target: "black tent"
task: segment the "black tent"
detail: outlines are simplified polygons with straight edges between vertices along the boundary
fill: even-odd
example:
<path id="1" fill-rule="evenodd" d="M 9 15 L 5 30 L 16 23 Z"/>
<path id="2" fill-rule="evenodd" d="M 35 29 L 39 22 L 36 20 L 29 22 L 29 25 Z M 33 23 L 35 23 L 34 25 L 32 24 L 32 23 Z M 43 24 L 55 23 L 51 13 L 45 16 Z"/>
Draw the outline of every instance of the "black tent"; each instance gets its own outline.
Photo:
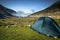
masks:
<path id="1" fill-rule="evenodd" d="M 40 18 L 34 22 L 34 23 L 31 27 L 32 29 L 42 34 L 47 35 L 54 37 L 54 36 L 59 37 L 60 37 L 60 27 L 58 25 L 52 18 L 48 17 L 42 17 Z"/>

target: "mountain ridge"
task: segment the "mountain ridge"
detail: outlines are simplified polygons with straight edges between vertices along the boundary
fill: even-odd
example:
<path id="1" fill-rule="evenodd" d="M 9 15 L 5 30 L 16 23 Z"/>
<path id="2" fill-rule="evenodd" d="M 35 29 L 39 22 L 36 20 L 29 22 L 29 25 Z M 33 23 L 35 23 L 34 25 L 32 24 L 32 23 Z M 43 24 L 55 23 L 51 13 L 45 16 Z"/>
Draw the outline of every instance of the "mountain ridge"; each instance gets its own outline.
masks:
<path id="1" fill-rule="evenodd" d="M 11 9 L 7 8 L 0 4 L 0 19 L 11 17 L 13 17 L 13 15 L 12 14 L 17 12 Z"/>
<path id="2" fill-rule="evenodd" d="M 56 2 L 49 7 L 43 10 L 30 15 L 28 16 L 31 17 L 35 17 L 39 16 L 37 17 L 44 16 L 59 16 L 60 14 L 60 1 L 58 1 Z"/>

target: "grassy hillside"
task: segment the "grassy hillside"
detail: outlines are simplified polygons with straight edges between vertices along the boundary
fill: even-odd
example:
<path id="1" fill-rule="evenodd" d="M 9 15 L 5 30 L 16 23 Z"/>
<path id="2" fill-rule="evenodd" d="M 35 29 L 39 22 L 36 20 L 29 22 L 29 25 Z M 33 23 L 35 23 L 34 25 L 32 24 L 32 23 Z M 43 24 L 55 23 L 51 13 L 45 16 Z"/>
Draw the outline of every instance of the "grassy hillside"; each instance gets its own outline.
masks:
<path id="1" fill-rule="evenodd" d="M 0 40 L 60 40 L 60 38 L 56 39 L 52 38 L 53 37 L 48 37 L 44 35 L 40 34 L 36 32 L 31 29 L 30 28 L 28 25 L 32 25 L 37 18 L 30 18 L 27 17 L 23 18 L 17 18 L 5 19 L 0 20 Z M 55 19 L 58 24 L 60 24 L 60 19 Z M 8 27 L 7 28 L 7 26 L 8 26 Z"/>
<path id="2" fill-rule="evenodd" d="M 32 13 L 34 14 L 29 15 L 29 17 L 39 17 L 46 16 L 51 17 L 56 19 L 60 19 L 60 1 L 58 1 L 54 3 L 50 6 L 45 9 L 38 12 Z"/>

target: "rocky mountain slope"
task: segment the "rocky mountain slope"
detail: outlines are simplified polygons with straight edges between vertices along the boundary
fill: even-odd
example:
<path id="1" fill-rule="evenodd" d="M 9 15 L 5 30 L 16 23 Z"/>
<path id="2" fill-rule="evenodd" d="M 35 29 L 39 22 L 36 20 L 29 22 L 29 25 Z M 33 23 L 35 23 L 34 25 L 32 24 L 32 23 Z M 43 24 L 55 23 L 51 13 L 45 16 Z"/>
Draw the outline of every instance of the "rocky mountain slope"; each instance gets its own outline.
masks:
<path id="1" fill-rule="evenodd" d="M 49 16 L 53 18 L 60 18 L 60 1 L 57 1 L 57 2 L 53 4 L 49 7 L 43 10 L 30 15 L 28 16 L 31 17 L 38 17 L 45 16 Z"/>
<path id="2" fill-rule="evenodd" d="M 1 19 L 9 17 L 13 17 L 13 15 L 11 14 L 16 13 L 16 11 L 9 9 L 0 4 L 0 19 Z"/>

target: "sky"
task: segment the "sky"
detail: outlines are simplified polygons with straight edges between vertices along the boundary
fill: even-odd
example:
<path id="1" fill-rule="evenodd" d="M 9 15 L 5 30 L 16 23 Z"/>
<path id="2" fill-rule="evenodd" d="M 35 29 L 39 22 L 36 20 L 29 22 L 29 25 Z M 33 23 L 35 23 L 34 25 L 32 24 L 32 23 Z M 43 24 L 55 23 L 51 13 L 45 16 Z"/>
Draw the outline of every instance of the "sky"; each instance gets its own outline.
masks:
<path id="1" fill-rule="evenodd" d="M 0 4 L 1 4 L 6 7 L 10 9 L 14 10 L 18 13 L 17 14 L 13 14 L 13 15 L 20 16 L 27 16 L 31 14 L 45 9 L 50 6 L 58 0 L 0 0 Z"/>
<path id="2" fill-rule="evenodd" d="M 16 11 L 22 11 L 26 13 L 30 13 L 35 12 L 42 10 L 46 8 L 55 2 L 57 1 L 55 0 L 0 0 L 0 4 L 1 4 L 8 8 L 12 9 Z"/>

